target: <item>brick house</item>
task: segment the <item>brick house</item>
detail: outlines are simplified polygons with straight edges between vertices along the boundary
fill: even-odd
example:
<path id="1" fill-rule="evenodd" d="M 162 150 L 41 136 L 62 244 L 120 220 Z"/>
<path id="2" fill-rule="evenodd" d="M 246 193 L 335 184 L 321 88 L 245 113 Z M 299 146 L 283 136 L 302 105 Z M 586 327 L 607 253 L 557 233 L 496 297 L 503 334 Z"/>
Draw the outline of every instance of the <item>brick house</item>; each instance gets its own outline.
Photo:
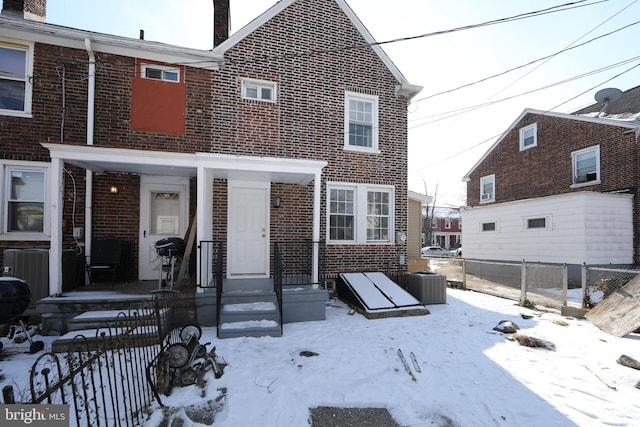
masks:
<path id="1" fill-rule="evenodd" d="M 558 263 L 568 263 L 574 279 L 579 275 L 575 268 L 583 263 L 624 265 L 637 264 L 640 260 L 640 215 L 640 203 L 635 195 L 639 183 L 638 122 L 633 119 L 635 113 L 600 117 L 539 111 L 526 109 L 463 178 L 467 183 L 467 207 L 462 211 L 465 257 L 480 259 Z"/>
<path id="2" fill-rule="evenodd" d="M 436 245 L 448 250 L 456 249 L 462 245 L 462 222 L 460 216 L 460 209 L 449 207 L 437 207 L 425 207 L 423 218 L 423 246 Z"/>
<path id="3" fill-rule="evenodd" d="M 274 278 L 274 243 L 312 242 L 310 275 L 315 284 L 345 271 L 403 272 L 407 246 L 397 236 L 407 232 L 407 104 L 422 88 L 408 83 L 344 0 L 282 0 L 239 31 L 227 38 L 229 2 L 215 2 L 217 44 L 211 52 L 57 26 L 20 15 L 23 1 L 6 1 L 0 21 L 0 55 L 11 60 L 8 70 L 0 66 L 0 185 L 2 192 L 0 248 L 49 247 L 49 295 L 63 292 L 61 255 L 69 248 L 91 254 L 92 241 L 111 238 L 127 241 L 131 248 L 131 261 L 126 274 L 128 280 L 156 280 L 160 266 L 154 242 L 165 237 L 184 237 L 191 225 L 196 231 L 196 247 L 214 241 L 224 247 L 224 278 Z M 203 285 L 214 261 L 195 250 L 195 285 Z M 45 0 L 40 0 L 41 15 L 44 19 Z"/>

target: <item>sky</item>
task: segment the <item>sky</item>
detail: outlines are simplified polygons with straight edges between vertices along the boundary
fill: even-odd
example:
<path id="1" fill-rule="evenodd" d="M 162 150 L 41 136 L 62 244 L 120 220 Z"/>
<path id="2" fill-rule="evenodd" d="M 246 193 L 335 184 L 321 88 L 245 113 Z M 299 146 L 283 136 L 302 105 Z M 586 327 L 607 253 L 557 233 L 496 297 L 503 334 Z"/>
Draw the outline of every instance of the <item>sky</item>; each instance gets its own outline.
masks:
<path id="1" fill-rule="evenodd" d="M 526 108 L 564 113 L 570 113 L 595 102 L 594 95 L 600 89 L 614 87 L 624 91 L 640 85 L 640 60 L 636 47 L 640 34 L 640 2 L 636 0 L 575 0 L 568 10 L 509 22 L 384 44 L 383 48 L 410 83 L 425 87 L 409 106 L 409 190 L 433 195 L 440 206 L 463 206 L 466 200 L 466 185 L 461 181 L 479 159 Z M 144 29 L 146 39 L 194 48 L 211 49 L 213 8 L 211 0 L 91 0 L 48 0 L 47 22 L 87 30 L 138 38 L 140 29 Z M 463 0 L 451 1 L 429 0 L 346 0 L 377 41 L 382 42 L 452 30 L 566 4 L 571 0 Z M 231 29 L 234 33 L 274 4 L 277 0 L 230 0 Z M 506 73 L 477 84 L 467 85 L 501 73 Z M 431 96 L 463 86 L 467 87 L 436 96 Z M 584 46 L 574 47 L 595 38 Z"/>
<path id="2" fill-rule="evenodd" d="M 480 426 L 523 427 L 556 427 L 637 426 L 640 419 L 640 390 L 634 387 L 640 380 L 640 372 L 616 362 L 623 354 L 640 361 L 640 334 L 619 338 L 606 334 L 587 320 L 561 316 L 557 311 L 542 308 L 530 309 L 519 306 L 513 301 L 472 291 L 447 288 L 446 304 L 430 304 L 428 315 L 369 320 L 334 298 L 326 308 L 326 320 L 284 325 L 283 337 L 216 339 L 215 328 L 204 327 L 199 342 L 209 350 L 215 345 L 218 362 L 226 365 L 222 376 L 216 380 L 211 370 L 204 375 L 205 386 L 175 387 L 170 396 L 161 396 L 165 411 L 155 402 L 143 426 L 182 425 L 189 427 L 205 426 L 189 419 L 186 413 L 202 413 L 215 418 L 215 427 L 307 426 L 311 408 L 322 406 L 345 408 L 385 408 L 398 425 L 416 427 L 457 427 Z M 30 356 L 28 343 L 17 344 L 2 337 L 4 348 L 0 363 L 0 386 L 13 385 L 17 393 L 28 395 L 29 370 L 39 353 Z M 511 335 L 494 330 L 503 320 L 519 325 L 518 334 L 542 340 L 550 349 L 525 347 L 507 338 Z M 48 352 L 52 338 L 36 336 L 32 339 L 44 341 Z M 411 373 L 406 372 L 397 351 L 402 352 Z M 206 406 L 221 395 L 223 388 L 227 392 L 217 405 Z M 301 352 L 311 352 L 316 355 L 304 356 Z"/>

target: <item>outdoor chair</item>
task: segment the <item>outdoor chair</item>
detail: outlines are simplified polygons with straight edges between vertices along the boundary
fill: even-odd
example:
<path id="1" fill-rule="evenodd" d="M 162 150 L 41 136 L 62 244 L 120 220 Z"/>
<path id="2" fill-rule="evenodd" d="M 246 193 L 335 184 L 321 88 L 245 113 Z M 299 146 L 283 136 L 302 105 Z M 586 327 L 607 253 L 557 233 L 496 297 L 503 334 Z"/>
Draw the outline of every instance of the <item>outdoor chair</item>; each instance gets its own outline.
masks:
<path id="1" fill-rule="evenodd" d="M 130 251 L 130 243 L 124 240 L 108 239 L 103 240 L 96 240 L 92 242 L 91 255 L 86 257 L 86 271 L 88 274 L 90 283 L 95 283 L 97 275 L 110 275 L 112 286 L 117 277 L 126 281 L 129 267 Z"/>

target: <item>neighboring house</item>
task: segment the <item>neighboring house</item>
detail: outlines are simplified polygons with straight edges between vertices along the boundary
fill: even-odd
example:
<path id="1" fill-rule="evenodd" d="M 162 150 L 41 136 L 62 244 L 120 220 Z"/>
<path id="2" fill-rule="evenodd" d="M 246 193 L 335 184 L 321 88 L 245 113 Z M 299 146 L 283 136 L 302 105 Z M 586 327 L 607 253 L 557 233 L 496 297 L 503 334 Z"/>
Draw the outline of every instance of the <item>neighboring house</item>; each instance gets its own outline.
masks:
<path id="1" fill-rule="evenodd" d="M 79 248 L 90 255 L 93 239 L 118 238 L 131 243 L 133 257 L 129 280 L 157 280 L 160 267 L 154 243 L 163 237 L 184 237 L 191 223 L 195 227 L 197 247 L 214 240 L 224 245 L 224 278 L 273 278 L 274 243 L 314 241 L 311 264 L 315 283 L 348 271 L 404 272 L 408 245 L 395 239 L 407 230 L 407 105 L 421 88 L 408 83 L 344 0 L 282 0 L 227 39 L 228 20 L 229 2 L 216 2 L 216 46 L 211 52 L 63 27 L 23 18 L 6 9 L 0 18 L 0 184 L 2 191 L 0 247 L 49 247 L 49 294 L 62 293 L 61 254 L 68 248 Z M 199 286 L 212 261 L 198 251 L 195 282 Z M 23 2 L 5 1 L 5 7 L 22 6 Z M 47 3 L 40 0 L 41 12 Z"/>
<path id="2" fill-rule="evenodd" d="M 421 260 L 421 250 L 424 241 L 423 226 L 424 222 L 422 214 L 424 208 L 432 201 L 432 197 L 417 192 L 409 191 L 408 199 L 409 207 L 408 213 L 407 254 L 409 261 L 414 260 Z"/>
<path id="3" fill-rule="evenodd" d="M 638 101 L 629 103 L 630 99 L 639 99 L 637 87 L 626 93 L 629 97 L 620 101 L 620 105 L 626 104 L 626 115 L 619 112 L 601 118 L 526 109 L 463 178 L 467 183 L 467 207 L 461 212 L 465 227 L 463 233 L 465 258 L 556 263 L 570 263 L 570 275 L 579 276 L 575 268 L 583 263 L 628 265 L 640 262 L 640 202 L 635 194 L 640 184 L 639 130 L 637 118 L 640 107 Z M 592 106 L 591 111 L 603 111 L 604 105 Z M 606 108 L 611 114 L 613 103 Z"/>
<path id="4" fill-rule="evenodd" d="M 423 215 L 423 231 L 422 246 L 437 245 L 448 250 L 456 249 L 462 245 L 462 223 L 459 208 L 434 206 L 425 208 Z"/>

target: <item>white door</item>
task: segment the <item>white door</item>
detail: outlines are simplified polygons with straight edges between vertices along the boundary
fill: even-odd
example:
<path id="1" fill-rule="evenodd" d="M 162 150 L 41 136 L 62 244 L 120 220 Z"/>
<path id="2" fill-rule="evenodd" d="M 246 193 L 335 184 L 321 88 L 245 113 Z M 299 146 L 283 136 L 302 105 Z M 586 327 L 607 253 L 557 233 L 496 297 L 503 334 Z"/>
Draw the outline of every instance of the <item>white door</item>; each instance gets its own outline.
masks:
<path id="1" fill-rule="evenodd" d="M 155 248 L 155 243 L 159 240 L 170 237 L 177 237 L 184 238 L 188 222 L 188 179 L 176 177 L 161 177 L 141 176 L 140 206 L 139 267 L 139 280 L 159 280 L 161 272 L 161 260 Z"/>
<path id="2" fill-rule="evenodd" d="M 227 278 L 251 277 L 269 277 L 269 211 L 268 207 L 270 183 L 229 182 L 228 193 L 228 234 L 227 241 L 228 255 Z"/>

